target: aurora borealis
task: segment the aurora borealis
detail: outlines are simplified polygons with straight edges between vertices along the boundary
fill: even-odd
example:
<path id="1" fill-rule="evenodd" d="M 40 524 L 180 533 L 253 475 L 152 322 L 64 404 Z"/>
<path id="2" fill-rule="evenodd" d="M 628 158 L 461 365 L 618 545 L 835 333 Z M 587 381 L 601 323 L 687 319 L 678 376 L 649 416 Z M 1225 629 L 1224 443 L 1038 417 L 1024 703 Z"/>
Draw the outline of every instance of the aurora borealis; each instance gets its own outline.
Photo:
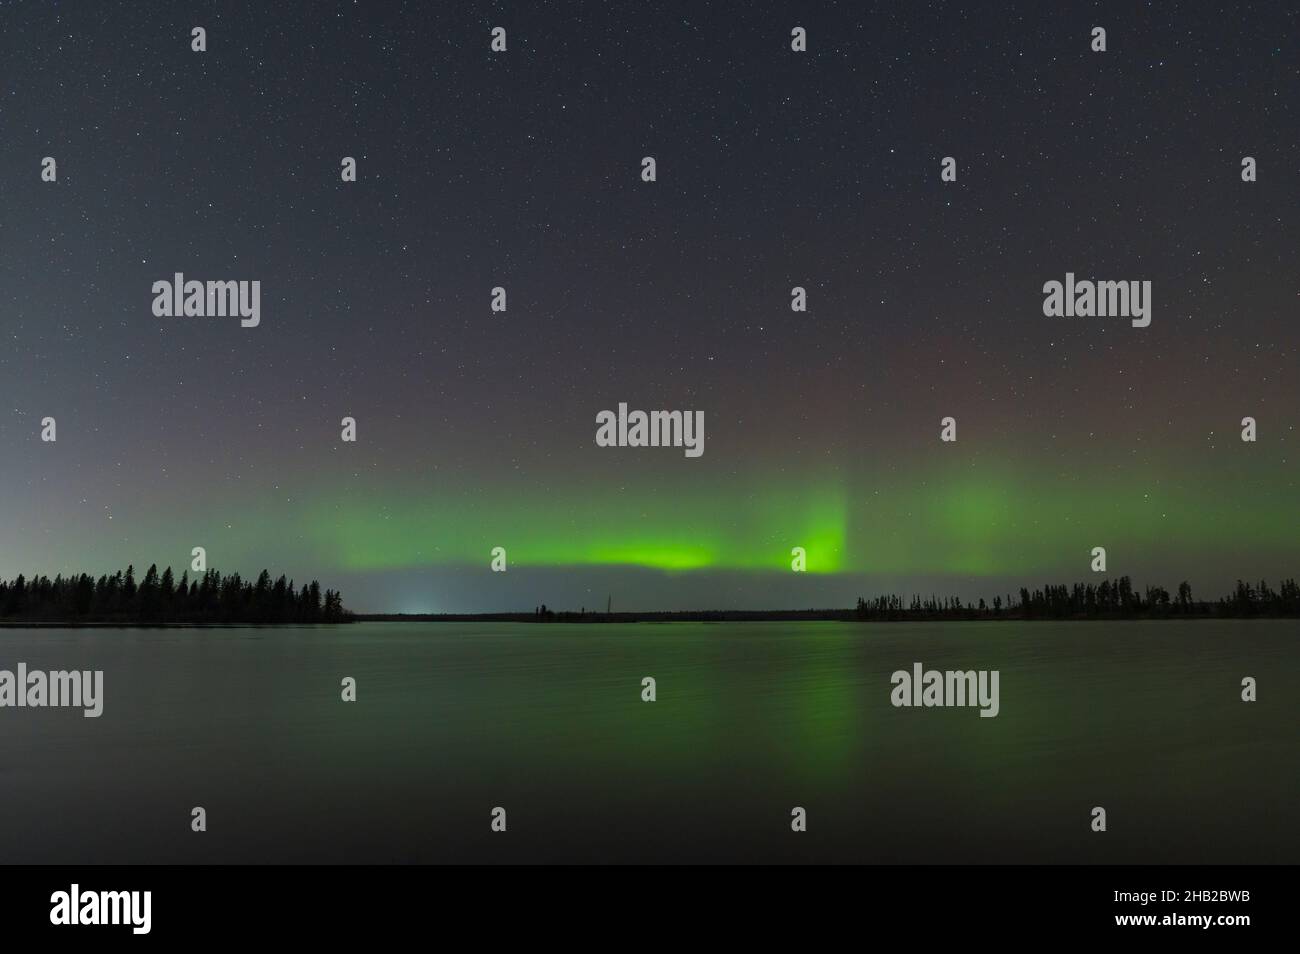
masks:
<path id="1" fill-rule="evenodd" d="M 850 4 L 670 17 L 632 3 L 581 11 L 503 4 L 449 13 L 417 4 L 267 8 L 179 4 L 162 16 L 129 9 L 28 7 L 5 12 L 0 208 L 0 576 L 186 564 L 195 545 L 223 572 L 271 566 L 342 589 L 351 609 L 379 612 L 523 610 L 539 605 L 644 609 L 841 606 L 883 590 L 991 597 L 1027 585 L 1085 579 L 1091 547 L 1106 546 L 1113 573 L 1215 596 L 1237 578 L 1295 576 L 1300 552 L 1297 198 L 1295 11 L 1264 9 L 1223 22 L 1210 12 L 1100 6 L 1070 14 L 1026 3 L 992 19 L 976 4 L 922 4 L 874 13 Z M 1151 280 L 1153 322 L 1043 317 L 1041 285 L 1068 273 Z M 620 403 L 704 410 L 707 452 L 595 446 L 595 414 Z M 261 323 L 154 316 L 150 285 L 175 274 L 261 281 Z M 791 54 L 787 34 L 796 21 L 808 28 L 809 53 Z M 1088 51 L 1092 21 L 1106 23 L 1111 52 Z M 509 29 L 509 52 L 489 53 L 489 28 Z M 193 23 L 209 30 L 207 53 L 188 49 Z M 808 313 L 790 312 L 793 285 L 808 288 Z M 339 181 L 340 157 L 357 157 L 357 182 Z M 356 417 L 358 442 L 339 442 L 341 417 Z M 643 155 L 657 157 L 658 182 L 638 179 Z M 41 157 L 58 158 L 58 182 L 40 181 Z M 957 157 L 958 181 L 939 181 L 941 157 Z M 940 443 L 940 418 L 956 417 L 958 441 Z M 492 287 L 509 289 L 508 311 L 489 311 Z M 1259 181 L 1240 181 L 1243 155 L 1259 160 Z M 794 546 L 808 550 L 807 574 L 789 571 Z M 1258 419 L 1258 442 L 1240 441 L 1242 417 Z M 488 569 L 495 546 L 507 548 L 509 572 Z M 58 419 L 57 443 L 39 440 L 45 416 Z"/>

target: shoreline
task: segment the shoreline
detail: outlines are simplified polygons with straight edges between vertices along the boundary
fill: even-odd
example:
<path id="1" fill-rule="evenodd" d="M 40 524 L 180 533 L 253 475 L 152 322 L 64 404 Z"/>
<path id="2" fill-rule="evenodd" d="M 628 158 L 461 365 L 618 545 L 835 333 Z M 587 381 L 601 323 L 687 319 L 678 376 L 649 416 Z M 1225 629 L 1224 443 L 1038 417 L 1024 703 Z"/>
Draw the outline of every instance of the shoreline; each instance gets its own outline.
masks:
<path id="1" fill-rule="evenodd" d="M 284 622 L 280 623 L 252 622 L 215 622 L 207 623 L 185 622 L 85 621 L 66 621 L 37 620 L 33 621 L 0 620 L 0 629 L 220 629 L 309 627 L 347 625 L 356 620 L 345 620 L 326 623 Z"/>
<path id="2" fill-rule="evenodd" d="M 542 617 L 529 613 L 445 614 L 358 614 L 348 619 L 329 623 L 281 622 L 156 622 L 89 620 L 66 621 L 48 620 L 0 620 L 0 629 L 292 629 L 344 626 L 356 623 L 502 623 L 607 625 L 642 623 L 744 623 L 767 622 L 832 622 L 871 624 L 944 623 L 1016 623 L 1183 622 L 1218 620 L 1296 620 L 1296 616 L 1259 614 L 1243 615 L 1196 613 L 1163 616 L 1125 615 L 1049 617 L 1027 617 L 1019 615 L 955 616 L 909 616 L 890 618 L 863 618 L 850 611 L 815 611 L 696 611 L 598 614 L 558 613 Z"/>
<path id="3" fill-rule="evenodd" d="M 555 613 L 543 617 L 529 613 L 452 614 L 356 614 L 356 622 L 498 622 L 547 624 L 558 623 L 597 624 L 688 622 L 722 623 L 727 622 L 833 622 L 856 623 L 929 623 L 933 622 L 972 623 L 1007 622 L 1025 623 L 1050 622 L 1191 621 L 1195 620 L 1254 619 L 1290 620 L 1299 616 L 1258 614 L 1241 616 L 1208 612 L 1161 615 L 1026 616 L 1017 614 L 985 615 L 906 615 L 891 617 L 862 617 L 852 610 L 837 611 L 803 610 L 799 611 L 705 611 L 601 613 Z"/>

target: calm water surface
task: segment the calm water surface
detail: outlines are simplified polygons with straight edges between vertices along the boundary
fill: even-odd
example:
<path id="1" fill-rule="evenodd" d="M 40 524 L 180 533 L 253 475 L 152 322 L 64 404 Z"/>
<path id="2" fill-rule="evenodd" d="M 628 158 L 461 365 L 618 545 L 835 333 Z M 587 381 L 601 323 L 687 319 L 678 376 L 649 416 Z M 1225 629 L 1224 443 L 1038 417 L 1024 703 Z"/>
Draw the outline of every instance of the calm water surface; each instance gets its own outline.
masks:
<path id="1" fill-rule="evenodd" d="M 395 623 L 289 629 L 159 630 L 0 630 L 0 669 L 103 669 L 104 715 L 86 720 L 79 710 L 0 709 L 0 857 L 9 862 L 507 862 L 580 861 L 1087 862 L 1300 862 L 1300 622 L 1193 622 L 854 624 L 818 623 L 573 625 Z M 890 674 L 918 662 L 937 669 L 999 669 L 1000 715 L 981 719 L 976 708 L 904 709 L 890 705 Z M 1243 676 L 1259 679 L 1259 702 L 1239 701 Z M 1089 831 L 1092 806 L 1108 809 L 1108 832 Z M 191 807 L 207 808 L 208 832 L 190 832 Z M 793 806 L 808 810 L 808 832 L 789 831 Z M 490 832 L 490 810 L 507 809 L 508 832 Z M 358 701 L 340 701 L 342 677 L 357 679 Z M 657 679 L 658 702 L 640 701 L 644 676 Z"/>

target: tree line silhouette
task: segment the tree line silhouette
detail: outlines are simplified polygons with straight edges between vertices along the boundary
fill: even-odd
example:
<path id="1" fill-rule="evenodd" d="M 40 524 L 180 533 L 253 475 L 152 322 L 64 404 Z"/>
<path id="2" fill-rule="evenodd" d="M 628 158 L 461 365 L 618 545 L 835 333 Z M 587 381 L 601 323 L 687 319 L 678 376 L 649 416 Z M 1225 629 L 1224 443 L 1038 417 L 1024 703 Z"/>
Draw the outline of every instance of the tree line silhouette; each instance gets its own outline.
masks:
<path id="1" fill-rule="evenodd" d="M 283 575 L 273 581 L 265 568 L 254 581 L 209 570 L 191 580 L 187 570 L 177 582 L 170 567 L 161 573 L 151 564 L 142 581 L 136 583 L 134 567 L 95 579 L 88 575 L 0 579 L 0 621 L 141 623 L 288 623 L 339 622 L 353 619 L 337 590 L 322 590 L 315 579 L 299 589 Z M 1264 580 L 1255 585 L 1238 580 L 1233 592 L 1214 601 L 1194 600 L 1190 584 L 1184 580 L 1173 595 L 1162 586 L 1149 586 L 1139 593 L 1128 576 L 1095 584 L 1047 585 L 1034 591 L 1022 586 L 1016 598 L 1011 594 L 965 603 L 957 596 L 923 598 L 884 594 L 872 599 L 859 598 L 852 618 L 871 620 L 941 619 L 1042 619 L 1220 617 L 1300 617 L 1300 584 L 1290 577 L 1275 591 Z M 555 612 L 542 605 L 530 616 L 539 620 L 578 618 L 579 614 Z M 849 611 L 819 611 L 827 618 L 848 618 Z M 762 612 L 748 612 L 736 618 L 762 618 Z M 581 617 L 598 620 L 607 614 L 585 613 Z M 648 614 L 670 618 L 693 614 Z M 797 611 L 775 611 L 780 617 Z"/>
<path id="2" fill-rule="evenodd" d="M 142 581 L 136 583 L 134 567 L 95 579 L 88 575 L 17 577 L 11 581 L 0 580 L 0 619 L 26 621 L 149 623 L 301 623 L 346 621 L 352 615 L 344 609 L 340 593 L 329 588 L 323 592 L 315 579 L 297 591 L 294 584 L 283 575 L 273 581 L 265 568 L 254 581 L 245 580 L 237 573 L 224 576 L 211 568 L 191 581 L 187 570 L 177 582 L 170 567 L 159 574 L 156 564 L 150 566 Z"/>
<path id="3" fill-rule="evenodd" d="M 963 603 L 960 597 L 913 596 L 905 605 L 902 597 L 893 593 L 857 601 L 856 616 L 860 619 L 883 620 L 906 619 L 975 619 L 1170 618 L 1183 616 L 1262 617 L 1300 617 L 1300 586 L 1293 577 L 1283 581 L 1275 592 L 1264 580 L 1255 585 L 1238 580 L 1234 592 L 1215 601 L 1195 601 L 1189 582 L 1180 582 L 1175 595 L 1160 586 L 1150 586 L 1140 593 L 1127 575 L 1114 580 L 1103 580 L 1100 584 L 1047 585 L 1040 589 L 1020 588 L 1018 598 L 995 596 L 991 605 L 982 598 L 976 603 Z"/>

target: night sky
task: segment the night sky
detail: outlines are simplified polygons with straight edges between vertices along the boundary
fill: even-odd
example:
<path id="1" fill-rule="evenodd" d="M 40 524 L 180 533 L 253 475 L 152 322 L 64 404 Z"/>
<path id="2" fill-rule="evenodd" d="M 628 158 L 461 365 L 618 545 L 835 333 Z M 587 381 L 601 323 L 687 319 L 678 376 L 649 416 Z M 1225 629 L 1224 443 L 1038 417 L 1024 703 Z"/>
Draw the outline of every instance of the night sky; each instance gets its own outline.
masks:
<path id="1" fill-rule="evenodd" d="M 1300 574 L 1297 210 L 1300 206 L 1300 15 L 1287 3 L 439 4 L 421 3 L 35 3 L 0 6 L 0 576 L 188 564 L 194 545 L 222 572 L 278 572 L 340 588 L 352 610 L 404 612 L 586 608 L 838 607 L 885 590 L 993 597 L 1029 585 L 1090 580 L 1090 548 L 1106 546 L 1110 573 L 1214 598 L 1238 579 Z M 595 415 L 618 406 L 705 411 L 705 453 L 595 446 Z M 197 280 L 260 280 L 261 326 L 246 330 L 232 317 L 154 317 L 151 285 L 178 272 Z M 1153 283 L 1151 327 L 1116 318 L 1045 318 L 1042 285 L 1066 276 Z M 808 573 L 790 572 L 793 546 L 807 548 Z M 792 27 L 807 28 L 808 53 L 790 51 Z M 942 417 L 957 418 L 957 442 L 939 441 Z M 1240 440 L 1242 417 L 1258 419 L 1258 442 Z M 808 289 L 807 313 L 790 310 L 794 285 Z M 492 287 L 507 288 L 508 311 L 490 311 Z M 356 417 L 357 443 L 340 441 L 342 417 Z M 508 572 L 489 570 L 494 546 L 507 548 Z M 191 51 L 191 27 L 207 28 L 207 52 Z M 1242 182 L 1241 157 L 1257 159 L 1258 182 Z M 342 157 L 357 158 L 357 182 L 341 182 Z M 957 159 L 958 181 L 940 181 L 942 157 Z M 641 157 L 656 157 L 657 182 L 641 181 Z M 1107 29 L 1107 53 L 1090 50 L 1092 27 Z M 493 26 L 507 30 L 507 52 L 489 50 Z M 41 181 L 44 156 L 57 159 L 57 182 Z M 57 419 L 57 442 L 39 438 L 45 416 Z"/>

